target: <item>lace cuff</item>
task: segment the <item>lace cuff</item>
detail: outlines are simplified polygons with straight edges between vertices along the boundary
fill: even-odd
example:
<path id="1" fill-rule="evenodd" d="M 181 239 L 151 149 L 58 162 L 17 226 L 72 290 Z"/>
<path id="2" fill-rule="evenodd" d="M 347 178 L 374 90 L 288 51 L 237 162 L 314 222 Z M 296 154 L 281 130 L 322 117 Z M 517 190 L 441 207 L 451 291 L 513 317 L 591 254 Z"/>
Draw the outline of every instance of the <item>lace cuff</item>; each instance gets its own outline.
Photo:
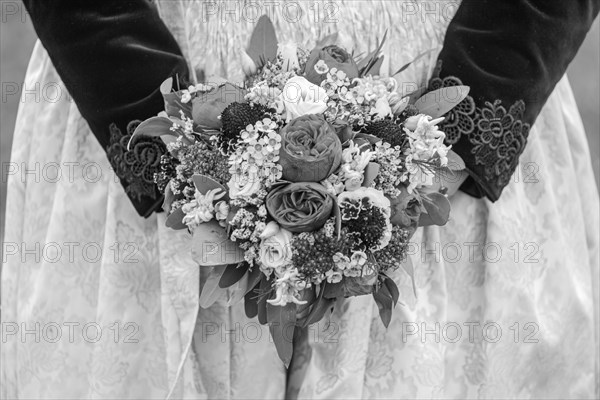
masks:
<path id="1" fill-rule="evenodd" d="M 499 99 L 493 102 L 485 101 L 481 107 L 477 107 L 475 101 L 472 96 L 468 96 L 459 105 L 449 112 L 445 121 L 439 126 L 446 134 L 446 143 L 457 149 L 469 147 L 471 151 L 465 152 L 459 150 L 459 154 L 464 158 L 471 175 L 481 187 L 487 196 L 495 201 L 499 196 L 498 190 L 506 186 L 509 182 L 518 165 L 519 157 L 524 150 L 530 129 L 530 124 L 523 122 L 526 103 L 522 100 L 518 100 L 507 109 Z M 450 76 L 439 78 L 439 67 L 436 74 L 430 82 L 428 90 L 434 90 L 445 87 L 464 85 L 458 77 Z"/>
<path id="2" fill-rule="evenodd" d="M 109 160 L 116 174 L 119 178 L 128 196 L 141 202 L 145 199 L 159 203 L 163 197 L 158 191 L 154 181 L 154 176 L 159 170 L 161 157 L 167 152 L 166 147 L 160 139 L 140 136 L 135 139 L 128 151 L 128 145 L 135 130 L 141 121 L 136 120 L 129 122 L 125 135 L 114 123 L 109 126 L 110 132 L 110 144 L 106 151 Z"/>
<path id="3" fill-rule="evenodd" d="M 471 88 L 470 96 L 450 116 L 444 127 L 453 148 L 464 160 L 471 178 L 464 183 L 461 190 L 478 197 L 485 196 L 494 201 L 498 199 L 504 187 L 508 184 L 526 144 L 530 128 L 538 116 L 556 84 L 561 79 L 600 10 L 600 2 L 596 0 L 558 1 L 524 0 L 499 1 L 495 0 L 462 1 L 448 28 L 439 58 L 443 63 L 443 72 L 440 67 L 430 83 L 432 87 L 456 85 L 462 81 Z"/>

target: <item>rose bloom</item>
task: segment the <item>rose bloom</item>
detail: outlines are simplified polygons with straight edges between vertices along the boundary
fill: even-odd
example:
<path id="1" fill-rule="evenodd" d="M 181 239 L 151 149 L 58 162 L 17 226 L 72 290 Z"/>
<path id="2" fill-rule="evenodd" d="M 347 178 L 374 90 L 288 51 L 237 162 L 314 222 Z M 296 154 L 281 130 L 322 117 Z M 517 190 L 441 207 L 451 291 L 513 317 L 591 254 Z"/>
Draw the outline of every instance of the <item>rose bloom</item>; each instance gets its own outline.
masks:
<path id="1" fill-rule="evenodd" d="M 233 173 L 229 182 L 228 181 L 229 194 L 230 198 L 234 199 L 242 197 L 248 197 L 253 195 L 258 192 L 261 188 L 262 183 L 259 175 L 260 171 L 255 165 L 249 165 L 238 173 Z"/>
<path id="2" fill-rule="evenodd" d="M 307 115 L 293 120 L 280 131 L 282 142 L 280 153 L 280 164 L 283 169 L 283 179 L 294 182 L 318 182 L 325 179 L 337 170 L 341 163 L 342 151 L 341 142 L 332 126 L 320 115 Z"/>
<path id="3" fill-rule="evenodd" d="M 329 99 L 325 89 L 311 83 L 303 77 L 297 76 L 288 80 L 285 85 L 281 94 L 281 98 L 286 112 L 286 120 L 288 122 L 295 118 L 309 114 L 319 114 L 325 112 L 328 108 L 327 103 Z"/>
<path id="4" fill-rule="evenodd" d="M 323 226 L 330 217 L 332 213 L 334 205 L 334 199 L 327 191 L 325 187 L 318 183 L 307 182 L 289 184 L 276 189 L 270 192 L 266 199 L 266 204 L 268 212 L 273 219 L 278 222 L 281 227 L 295 233 L 308 232 L 317 230 Z"/>
<path id="5" fill-rule="evenodd" d="M 205 129 L 217 130 L 221 129 L 222 125 L 220 117 L 225 108 L 234 102 L 243 102 L 246 94 L 246 90 L 228 82 L 206 93 L 201 94 L 192 101 L 192 116 L 194 121 L 200 128 Z"/>
<path id="6" fill-rule="evenodd" d="M 343 71 L 347 77 L 351 81 L 359 76 L 359 70 L 356 63 L 350 54 L 340 47 L 336 45 L 330 45 L 320 48 L 315 48 L 310 54 L 305 69 L 305 75 L 306 79 L 316 85 L 320 85 L 325 80 L 327 76 L 317 65 L 322 59 L 329 69 L 335 68 L 339 71 Z"/>
<path id="7" fill-rule="evenodd" d="M 291 248 L 292 233 L 286 229 L 282 229 L 276 222 L 271 221 L 260 236 L 261 240 L 259 252 L 261 262 L 265 267 L 274 269 L 282 267 L 291 263 L 292 257 L 292 246 Z"/>

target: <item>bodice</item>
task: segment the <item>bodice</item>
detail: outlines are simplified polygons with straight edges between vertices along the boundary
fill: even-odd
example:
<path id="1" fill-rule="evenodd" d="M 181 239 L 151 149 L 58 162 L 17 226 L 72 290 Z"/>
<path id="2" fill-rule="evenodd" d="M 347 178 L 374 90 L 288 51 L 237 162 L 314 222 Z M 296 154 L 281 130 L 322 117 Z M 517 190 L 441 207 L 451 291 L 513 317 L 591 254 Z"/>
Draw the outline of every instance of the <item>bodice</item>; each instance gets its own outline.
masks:
<path id="1" fill-rule="evenodd" d="M 374 50 L 387 31 L 387 37 L 383 50 L 386 57 L 381 70 L 382 74 L 392 73 L 424 52 L 429 52 L 397 77 L 401 86 L 408 86 L 423 85 L 429 77 L 442 44 L 446 28 L 460 5 L 460 0 L 406 0 L 400 1 L 382 0 L 156 0 L 161 16 L 176 38 L 193 69 L 203 71 L 206 76 L 222 76 L 238 83 L 242 78 L 239 60 L 239 50 L 247 45 L 253 28 L 261 15 L 267 14 L 273 22 L 280 42 L 294 41 L 311 48 L 319 38 L 337 31 L 339 44 L 359 55 Z"/>

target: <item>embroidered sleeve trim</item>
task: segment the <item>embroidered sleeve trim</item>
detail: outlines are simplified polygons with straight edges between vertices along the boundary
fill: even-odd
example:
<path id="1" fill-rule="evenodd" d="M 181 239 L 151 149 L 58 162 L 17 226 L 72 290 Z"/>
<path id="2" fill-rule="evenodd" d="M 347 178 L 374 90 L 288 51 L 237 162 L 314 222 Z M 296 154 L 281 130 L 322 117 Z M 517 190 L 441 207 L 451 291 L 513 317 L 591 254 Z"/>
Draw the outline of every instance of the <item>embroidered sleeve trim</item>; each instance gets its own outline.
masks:
<path id="1" fill-rule="evenodd" d="M 107 154 L 110 162 L 116 174 L 123 182 L 126 193 L 141 202 L 142 197 L 156 198 L 156 186 L 154 180 L 155 175 L 159 170 L 161 156 L 166 153 L 166 148 L 163 142 L 158 138 L 141 137 L 137 138 L 131 143 L 130 150 L 127 149 L 130 140 L 136 127 L 140 124 L 140 120 L 133 120 L 127 126 L 127 131 L 125 135 L 114 123 L 109 126 L 110 132 L 110 144 L 107 150 Z"/>
<path id="2" fill-rule="evenodd" d="M 524 101 L 520 100 L 516 102 L 507 110 L 500 100 L 485 103 L 482 107 L 477 107 L 473 97 L 468 96 L 459 105 L 449 112 L 440 127 L 446 134 L 446 142 L 451 145 L 457 143 L 464 135 L 473 146 L 471 150 L 475 163 L 483 167 L 485 181 L 494 182 L 499 187 L 503 187 L 508 184 L 518 164 L 520 154 L 524 151 L 531 125 L 522 121 L 526 106 Z M 450 76 L 441 79 L 439 75 L 440 66 L 429 85 L 429 89 L 433 90 L 445 87 L 463 85 L 462 81 L 458 77 Z"/>

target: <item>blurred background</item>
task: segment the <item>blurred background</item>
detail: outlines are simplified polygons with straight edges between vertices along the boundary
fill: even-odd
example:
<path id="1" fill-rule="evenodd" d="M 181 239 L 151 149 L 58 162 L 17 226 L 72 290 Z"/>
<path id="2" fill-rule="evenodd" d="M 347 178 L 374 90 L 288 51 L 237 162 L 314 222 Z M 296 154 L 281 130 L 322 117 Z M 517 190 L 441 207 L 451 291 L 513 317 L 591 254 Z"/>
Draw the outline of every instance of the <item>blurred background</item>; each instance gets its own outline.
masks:
<path id="1" fill-rule="evenodd" d="M 0 165 L 6 165 L 10 160 L 10 156 L 14 124 L 20 98 L 19 92 L 13 89 L 21 87 L 36 36 L 20 2 L 9 2 L 0 0 L 2 10 L 0 28 L 0 82 L 2 86 L 2 100 L 0 106 Z M 598 19 L 579 52 L 577 57 L 570 67 L 568 73 L 585 126 L 592 155 L 597 184 L 600 182 L 600 109 L 600 35 Z M 0 184 L 0 242 L 4 232 L 4 215 L 6 196 L 6 169 L 2 167 L 2 172 Z M 10 7 L 17 7 L 16 11 Z"/>

